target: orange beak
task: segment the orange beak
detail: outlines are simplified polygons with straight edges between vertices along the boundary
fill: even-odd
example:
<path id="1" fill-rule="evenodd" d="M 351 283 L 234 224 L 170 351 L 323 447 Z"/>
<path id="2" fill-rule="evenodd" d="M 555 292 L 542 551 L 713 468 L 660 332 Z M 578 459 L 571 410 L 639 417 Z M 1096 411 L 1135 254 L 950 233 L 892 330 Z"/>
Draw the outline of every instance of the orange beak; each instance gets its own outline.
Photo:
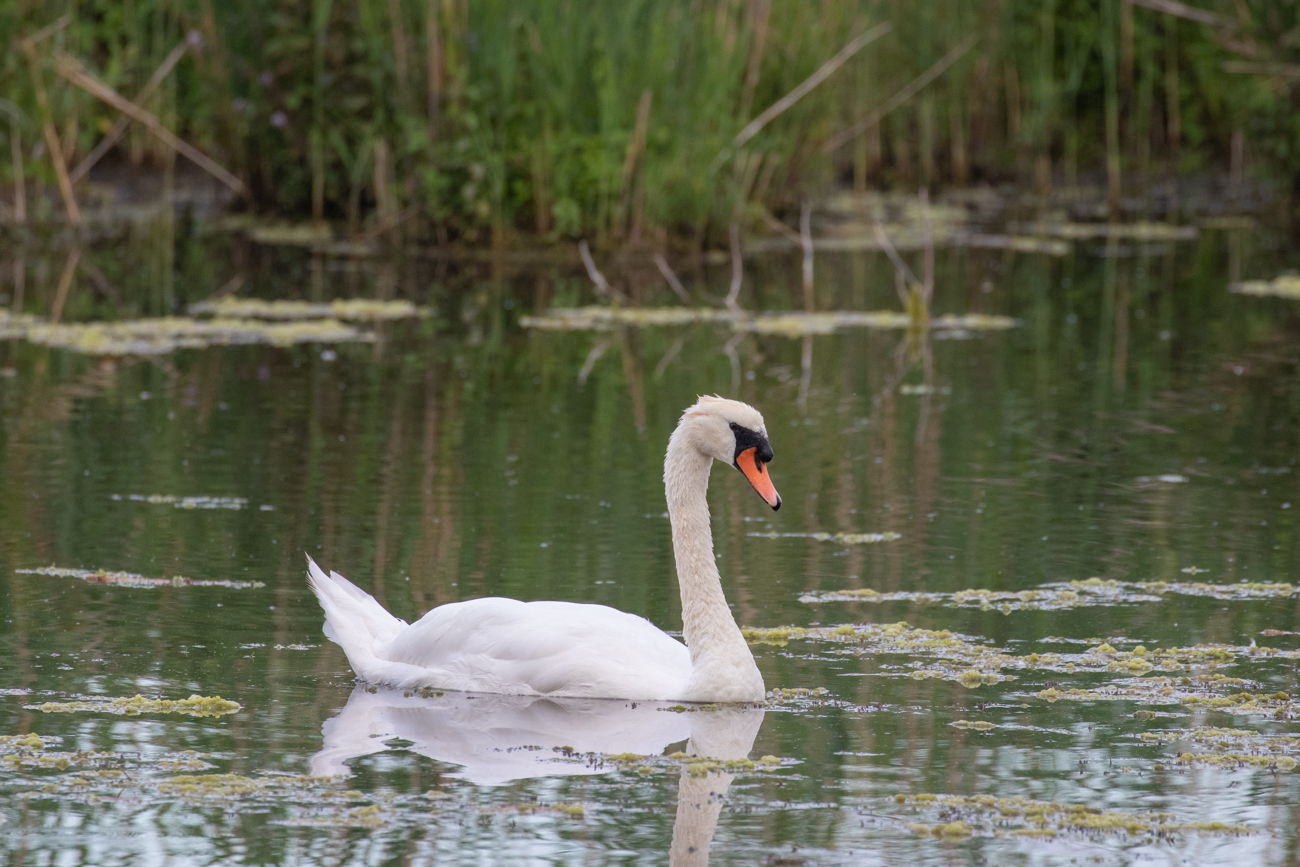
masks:
<path id="1" fill-rule="evenodd" d="M 741 452 L 736 458 L 736 465 L 763 499 L 774 510 L 779 510 L 781 503 L 781 499 L 774 486 L 767 472 L 765 464 L 757 460 L 756 453 L 758 448 L 752 447 Z"/>

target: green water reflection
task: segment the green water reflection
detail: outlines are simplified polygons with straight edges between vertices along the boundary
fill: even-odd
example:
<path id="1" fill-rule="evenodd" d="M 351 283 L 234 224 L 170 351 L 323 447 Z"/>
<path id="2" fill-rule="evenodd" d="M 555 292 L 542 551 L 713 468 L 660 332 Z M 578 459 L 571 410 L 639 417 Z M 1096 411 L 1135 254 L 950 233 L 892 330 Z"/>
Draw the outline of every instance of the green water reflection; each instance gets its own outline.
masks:
<path id="1" fill-rule="evenodd" d="M 1287 302 L 1227 294 L 1230 271 L 1269 277 L 1284 265 L 1263 241 L 1208 232 L 1199 242 L 1110 252 L 1083 242 L 1065 259 L 963 250 L 940 253 L 937 312 L 996 312 L 1022 320 L 1013 332 L 955 335 L 907 351 L 898 332 L 845 332 L 804 340 L 733 334 L 715 325 L 592 333 L 524 332 L 515 321 L 534 307 L 584 302 L 586 286 L 557 272 L 442 271 L 427 263 L 331 270 L 289 257 L 262 262 L 246 293 L 285 298 L 385 292 L 434 306 L 433 318 L 381 326 L 375 345 L 215 348 L 148 360 L 100 360 L 11 341 L 0 350 L 0 735 L 39 733 L 54 751 L 103 751 L 90 771 L 0 763 L 0 853 L 11 864 L 665 863 L 678 825 L 678 793 L 709 799 L 677 766 L 603 766 L 479 786 L 454 762 L 381 731 L 383 748 L 350 761 L 350 779 L 226 800 L 163 787 L 177 753 L 197 750 L 207 773 L 304 775 L 323 744 L 322 728 L 348 704 L 354 684 L 343 653 L 320 634 L 321 613 L 304 582 L 303 552 L 349 577 L 406 620 L 438 604 L 488 594 L 606 603 L 681 628 L 661 479 L 665 443 L 681 410 L 704 392 L 738 396 L 764 412 L 776 455 L 771 471 L 786 506 L 773 515 L 734 472 L 715 471 L 709 497 L 725 587 L 742 626 L 891 623 L 954 631 L 1011 653 L 1077 652 L 1100 641 L 1158 649 L 1213 643 L 1297 649 L 1297 614 L 1295 594 L 1243 602 L 1167 592 L 1156 602 L 1009 612 L 900 601 L 800 602 L 809 591 L 1013 591 L 1096 577 L 1124 581 L 1295 583 L 1297 548 L 1300 318 Z M 1038 690 L 1101 687 L 1123 673 L 1009 669 L 1016 679 L 978 687 L 911 676 L 926 660 L 795 640 L 754 648 L 768 687 L 827 689 L 818 700 L 780 700 L 765 712 L 748 756 L 781 758 L 775 766 L 735 772 L 713 834 L 711 864 L 993 864 L 1174 862 L 1287 864 L 1297 861 L 1298 771 L 1178 764 L 1186 745 L 1139 735 L 1200 725 L 1295 734 L 1295 718 L 1158 706 L 1188 716 L 1135 719 L 1133 701 L 1044 702 Z M 1252 826 L 1251 835 L 1064 833 L 1054 838 L 1010 836 L 986 817 L 971 836 L 919 835 L 907 825 L 960 818 L 895 801 L 919 793 L 1027 798 Z M 141 693 L 180 699 L 194 692 L 237 700 L 244 710 L 219 718 L 42 713 L 27 706 L 71 697 Z M 820 309 L 894 307 L 892 274 L 882 256 L 824 256 L 817 259 Z M 186 586 L 130 588 L 14 571 L 51 565 L 265 584 L 256 589 Z M 1250 692 L 1296 694 L 1296 659 L 1237 655 L 1214 672 L 1244 679 Z M 754 307 L 797 307 L 797 260 L 774 259 L 752 268 Z M 168 295 L 196 301 L 222 280 L 202 276 L 224 242 L 206 239 Z M 889 533 L 900 539 L 856 546 L 779 533 Z M 243 508 L 180 508 L 147 496 L 243 498 Z M 70 301 L 68 316 L 117 315 L 91 296 Z M 949 726 L 959 719 L 997 724 L 990 732 Z M 648 282 L 635 290 L 657 304 L 668 296 Z M 640 709 L 648 727 L 672 713 Z M 146 286 L 135 309 L 157 312 Z"/>

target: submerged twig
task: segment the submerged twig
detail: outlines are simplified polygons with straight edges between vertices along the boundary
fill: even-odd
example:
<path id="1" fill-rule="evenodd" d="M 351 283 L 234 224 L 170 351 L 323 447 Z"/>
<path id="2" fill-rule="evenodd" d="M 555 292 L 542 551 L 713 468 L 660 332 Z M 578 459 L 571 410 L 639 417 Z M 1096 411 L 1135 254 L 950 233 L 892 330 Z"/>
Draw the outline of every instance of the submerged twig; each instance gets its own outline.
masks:
<path id="1" fill-rule="evenodd" d="M 800 239 L 803 254 L 802 265 L 804 304 L 806 312 L 812 312 L 814 308 L 813 298 L 814 256 L 814 249 L 811 234 L 811 204 L 806 199 L 801 206 Z"/>
<path id="2" fill-rule="evenodd" d="M 61 319 L 62 311 L 66 301 L 81 254 L 79 247 L 74 247 L 67 259 L 60 277 L 50 316 L 50 322 L 58 324 Z"/>
<path id="3" fill-rule="evenodd" d="M 606 336 L 597 342 L 589 353 L 578 375 L 578 381 L 580 386 L 585 385 L 590 374 L 594 368 L 596 363 L 609 347 L 610 343 L 610 339 Z"/>
<path id="4" fill-rule="evenodd" d="M 687 291 L 671 268 L 665 257 L 662 254 L 656 253 L 654 259 L 656 265 L 669 284 L 672 289 L 679 297 L 683 302 L 689 304 L 689 297 Z"/>
<path id="5" fill-rule="evenodd" d="M 684 347 L 689 331 L 682 333 L 671 346 L 657 365 L 654 374 L 656 379 L 661 378 L 668 367 Z"/>
<path id="6" fill-rule="evenodd" d="M 830 139 L 821 149 L 824 154 L 834 151 L 874 125 L 896 108 L 905 103 L 945 71 L 980 41 L 981 35 L 976 33 L 970 35 L 919 76 L 888 99 L 885 103 Z"/>
<path id="7" fill-rule="evenodd" d="M 737 300 L 743 281 L 743 261 L 740 241 L 739 224 L 734 221 L 730 227 L 730 248 L 733 274 L 729 292 L 725 299 L 726 306 L 737 316 L 743 316 L 744 312 Z"/>
<path id="8" fill-rule="evenodd" d="M 878 221 L 874 224 L 875 234 L 878 242 L 895 267 L 897 273 L 902 275 L 908 282 L 913 283 L 919 282 L 913 273 L 901 257 L 888 237 L 882 224 Z M 904 296 L 903 300 L 906 305 L 906 297 Z"/>
<path id="9" fill-rule="evenodd" d="M 591 254 L 586 239 L 580 241 L 578 247 L 581 258 L 589 276 L 596 288 L 598 294 L 609 295 L 614 295 L 615 291 L 597 267 Z"/>

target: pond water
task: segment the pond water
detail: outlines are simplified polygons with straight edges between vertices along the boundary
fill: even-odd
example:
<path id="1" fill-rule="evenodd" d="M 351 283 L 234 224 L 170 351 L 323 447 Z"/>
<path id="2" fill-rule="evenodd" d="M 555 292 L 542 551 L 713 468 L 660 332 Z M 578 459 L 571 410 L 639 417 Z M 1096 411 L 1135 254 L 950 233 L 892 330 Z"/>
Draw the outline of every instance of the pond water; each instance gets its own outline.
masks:
<path id="1" fill-rule="evenodd" d="M 98 357 L 13 339 L 0 346 L 0 860 L 14 865 L 399 864 L 1293 864 L 1300 858 L 1297 553 L 1300 504 L 1300 317 L 1293 301 L 1229 294 L 1230 279 L 1274 276 L 1286 267 L 1284 239 L 1249 230 L 1205 231 L 1195 240 L 1119 245 L 1079 239 L 1064 257 L 960 248 L 939 250 L 934 312 L 1011 315 L 1016 329 L 918 334 L 860 328 L 806 338 L 734 332 L 726 322 L 572 332 L 521 327 L 524 314 L 592 301 L 576 271 L 546 266 L 324 263 L 208 236 L 181 247 L 166 285 L 110 242 L 84 251 L 120 288 L 119 309 L 85 287 L 68 297 L 64 320 L 162 312 L 211 294 L 237 259 L 251 276 L 239 295 L 269 298 L 402 297 L 431 309 L 431 316 L 374 325 L 375 342 L 193 348 L 151 357 Z M 404 693 L 358 686 L 305 583 L 305 553 L 350 578 L 408 621 L 437 604 L 486 595 L 608 603 L 678 631 L 680 614 L 662 484 L 663 451 L 682 408 L 713 392 L 750 401 L 766 416 L 784 508 L 773 514 L 733 470 L 716 466 L 708 496 L 724 586 L 772 695 L 762 708 L 705 708 Z M 880 253 L 818 255 L 817 309 L 898 309 L 891 268 Z M 768 310 L 801 306 L 798 256 L 774 254 L 750 262 L 743 303 Z M 65 254 L 32 248 L 29 270 L 47 258 L 45 290 L 28 286 L 27 312 L 44 314 Z M 240 707 L 126 706 L 103 703 L 140 694 L 151 700 L 222 696 Z M 698 297 L 726 292 L 726 264 L 683 275 Z M 678 303 L 645 274 L 623 287 L 645 304 Z M 161 582 L 57 570 L 121 571 Z"/>

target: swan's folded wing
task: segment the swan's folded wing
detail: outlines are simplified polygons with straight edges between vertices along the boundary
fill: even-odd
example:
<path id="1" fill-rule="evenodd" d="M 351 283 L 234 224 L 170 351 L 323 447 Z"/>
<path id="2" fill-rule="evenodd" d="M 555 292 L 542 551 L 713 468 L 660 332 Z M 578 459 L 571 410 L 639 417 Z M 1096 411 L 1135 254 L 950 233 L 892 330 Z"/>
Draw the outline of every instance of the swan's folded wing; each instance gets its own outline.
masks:
<path id="1" fill-rule="evenodd" d="M 487 598 L 440 606 L 397 635 L 380 653 L 387 659 L 429 671 L 425 685 L 456 689 L 525 694 L 642 698 L 671 698 L 679 694 L 691 671 L 690 657 L 687 648 L 640 617 L 605 606 L 557 602 L 525 602 L 499 598 Z"/>

